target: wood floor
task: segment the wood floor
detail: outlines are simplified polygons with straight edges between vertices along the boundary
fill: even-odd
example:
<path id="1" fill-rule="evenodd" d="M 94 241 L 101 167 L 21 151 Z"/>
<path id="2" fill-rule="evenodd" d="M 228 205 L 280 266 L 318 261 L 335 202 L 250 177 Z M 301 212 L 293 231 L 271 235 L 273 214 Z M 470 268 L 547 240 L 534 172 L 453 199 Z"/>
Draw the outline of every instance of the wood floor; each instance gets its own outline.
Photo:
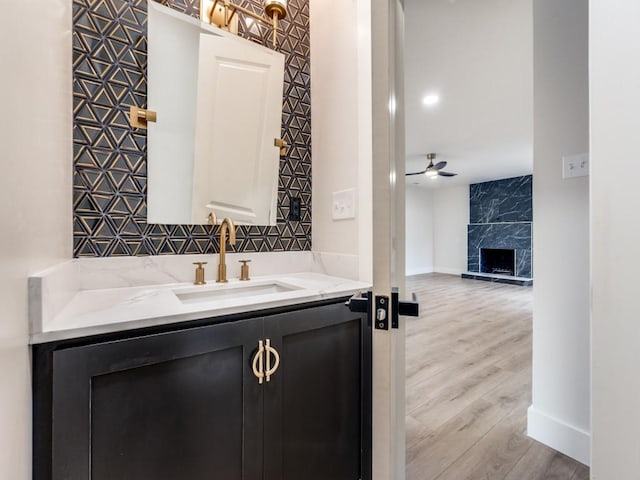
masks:
<path id="1" fill-rule="evenodd" d="M 421 306 L 421 318 L 407 320 L 406 350 L 407 354 L 406 388 L 407 480 L 588 480 L 590 471 L 585 466 L 526 437 L 526 411 L 531 401 L 531 344 L 532 288 L 498 284 L 439 274 L 408 277 L 407 291 L 416 293 Z"/>

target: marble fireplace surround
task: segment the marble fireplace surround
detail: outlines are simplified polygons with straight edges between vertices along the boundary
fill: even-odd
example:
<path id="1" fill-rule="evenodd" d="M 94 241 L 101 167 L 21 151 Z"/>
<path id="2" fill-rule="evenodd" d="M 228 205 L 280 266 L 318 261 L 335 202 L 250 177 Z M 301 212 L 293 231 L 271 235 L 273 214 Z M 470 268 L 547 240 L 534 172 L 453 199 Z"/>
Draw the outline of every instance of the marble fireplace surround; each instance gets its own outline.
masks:
<path id="1" fill-rule="evenodd" d="M 501 249 L 515 249 L 515 276 L 528 278 L 532 278 L 532 247 L 531 243 L 532 233 L 532 223 L 518 223 L 516 224 L 503 224 L 469 225 L 468 230 L 468 271 L 473 272 L 480 272 L 480 252 L 482 248 Z"/>
<path id="2" fill-rule="evenodd" d="M 468 226 L 468 273 L 481 273 L 480 257 L 482 248 L 495 249 L 510 249 L 515 250 L 515 277 L 531 279 L 533 274 L 532 268 L 532 175 L 518 177 L 470 185 L 470 222 Z"/>

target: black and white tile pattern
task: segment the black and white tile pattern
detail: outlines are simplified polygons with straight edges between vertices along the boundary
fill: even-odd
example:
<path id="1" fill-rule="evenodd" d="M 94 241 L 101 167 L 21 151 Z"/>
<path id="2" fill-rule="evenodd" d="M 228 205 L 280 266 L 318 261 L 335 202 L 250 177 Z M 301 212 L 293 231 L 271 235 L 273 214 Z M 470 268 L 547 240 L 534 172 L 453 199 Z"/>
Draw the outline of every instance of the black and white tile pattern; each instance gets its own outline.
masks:
<path id="1" fill-rule="evenodd" d="M 146 132 L 129 128 L 128 111 L 131 105 L 146 106 L 146 0 L 73 0 L 74 192 L 74 257 L 213 253 L 218 251 L 217 228 L 188 225 L 155 225 L 146 223 Z M 309 45 L 309 0 L 288 0 L 289 16 L 280 22 L 279 49 L 285 56 L 285 89 L 283 103 L 283 137 L 291 146 L 280 164 L 277 225 L 272 227 L 238 227 L 235 251 L 253 252 L 311 250 L 311 119 Z M 271 28 L 255 23 L 249 30 L 240 22 L 241 36 L 271 46 Z M 199 0 L 164 0 L 164 4 L 195 17 L 199 16 Z M 302 201 L 302 221 L 288 221 L 290 197 L 300 197 Z M 261 0 L 247 0 L 242 4 L 259 12 L 262 8 Z"/>

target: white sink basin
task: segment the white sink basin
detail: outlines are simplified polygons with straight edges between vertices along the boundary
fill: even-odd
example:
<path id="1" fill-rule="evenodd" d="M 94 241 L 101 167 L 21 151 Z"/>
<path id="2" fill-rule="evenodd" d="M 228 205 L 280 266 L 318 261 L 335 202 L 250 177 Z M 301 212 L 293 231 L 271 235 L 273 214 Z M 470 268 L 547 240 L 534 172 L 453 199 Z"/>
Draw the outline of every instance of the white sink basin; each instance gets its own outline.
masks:
<path id="1" fill-rule="evenodd" d="M 178 290 L 174 290 L 174 293 L 183 304 L 193 304 L 221 300 L 236 299 L 289 292 L 302 289 L 295 286 L 275 281 L 255 283 L 230 284 L 196 287 Z"/>

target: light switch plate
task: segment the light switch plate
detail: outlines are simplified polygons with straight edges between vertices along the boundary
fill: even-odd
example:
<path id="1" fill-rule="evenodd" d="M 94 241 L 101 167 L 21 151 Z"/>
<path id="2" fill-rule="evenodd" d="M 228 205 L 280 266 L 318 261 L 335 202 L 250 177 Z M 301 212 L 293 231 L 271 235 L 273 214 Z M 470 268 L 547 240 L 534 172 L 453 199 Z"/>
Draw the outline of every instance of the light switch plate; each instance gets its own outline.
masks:
<path id="1" fill-rule="evenodd" d="M 563 158 L 563 172 L 562 179 L 586 176 L 589 176 L 589 153 L 584 153 L 584 154 L 565 156 Z"/>
<path id="2" fill-rule="evenodd" d="M 333 192 L 332 211 L 332 220 L 338 220 L 351 219 L 355 218 L 355 189 L 350 189 L 336 192 Z"/>

